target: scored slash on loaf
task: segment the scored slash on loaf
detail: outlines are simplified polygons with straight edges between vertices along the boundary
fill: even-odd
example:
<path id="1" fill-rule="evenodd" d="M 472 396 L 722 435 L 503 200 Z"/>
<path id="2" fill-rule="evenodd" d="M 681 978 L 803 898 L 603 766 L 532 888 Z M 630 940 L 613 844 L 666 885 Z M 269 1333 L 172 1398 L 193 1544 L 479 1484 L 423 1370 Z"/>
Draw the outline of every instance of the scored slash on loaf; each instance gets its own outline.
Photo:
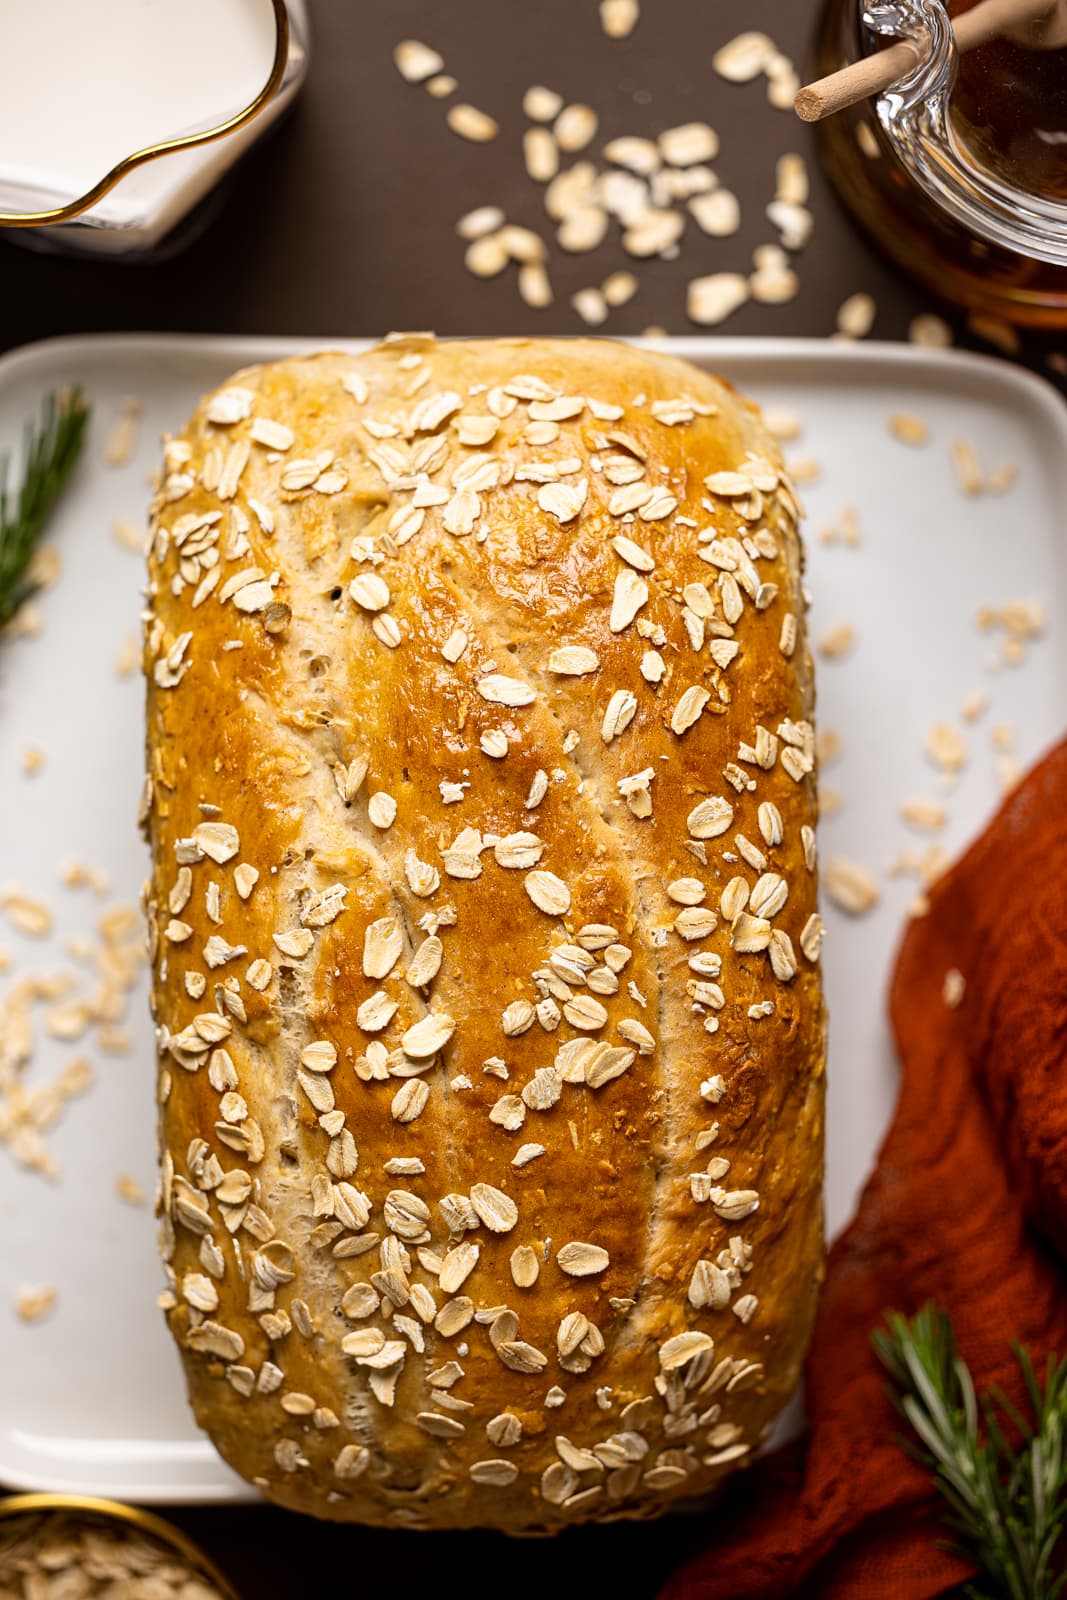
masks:
<path id="1" fill-rule="evenodd" d="M 755 407 L 684 362 L 604 342 L 441 342 L 411 334 L 357 357 L 331 352 L 239 373 L 168 444 L 152 517 L 145 641 L 149 756 L 144 815 L 154 858 L 147 896 L 159 1049 L 163 1302 L 199 1421 L 234 1468 L 277 1502 L 324 1517 L 414 1527 L 491 1526 L 517 1532 L 654 1512 L 709 1488 L 758 1448 L 797 1380 L 820 1279 L 824 1034 L 816 902 L 814 741 L 796 498 Z"/>

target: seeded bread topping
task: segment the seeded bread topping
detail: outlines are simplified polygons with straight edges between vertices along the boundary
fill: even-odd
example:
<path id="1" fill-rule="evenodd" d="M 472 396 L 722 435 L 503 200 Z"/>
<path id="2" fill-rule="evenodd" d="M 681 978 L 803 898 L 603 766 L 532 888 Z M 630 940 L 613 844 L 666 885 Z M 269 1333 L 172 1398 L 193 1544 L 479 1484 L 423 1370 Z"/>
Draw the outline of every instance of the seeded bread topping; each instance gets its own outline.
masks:
<path id="1" fill-rule="evenodd" d="M 821 1269 L 823 1028 L 816 901 L 814 738 L 795 494 L 754 407 L 688 364 L 613 344 L 582 341 L 454 342 L 412 334 L 362 355 L 322 354 L 243 372 L 206 400 L 166 453 L 153 509 L 144 651 L 149 695 L 145 817 L 155 861 L 147 892 L 159 1049 L 163 1305 L 184 1359 L 196 1415 L 231 1464 L 277 1502 L 326 1517 L 403 1525 L 548 1529 L 603 1516 L 645 1516 L 710 1487 L 757 1448 L 798 1378 Z"/>

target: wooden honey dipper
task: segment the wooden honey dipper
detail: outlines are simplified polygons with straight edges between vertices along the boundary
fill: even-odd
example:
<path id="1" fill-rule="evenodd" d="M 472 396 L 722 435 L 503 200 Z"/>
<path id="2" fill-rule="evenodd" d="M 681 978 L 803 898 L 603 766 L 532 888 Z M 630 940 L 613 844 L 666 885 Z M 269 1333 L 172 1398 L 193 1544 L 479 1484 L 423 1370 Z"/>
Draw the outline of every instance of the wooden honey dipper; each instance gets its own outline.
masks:
<path id="1" fill-rule="evenodd" d="M 1057 49 L 1067 46 L 1067 0 L 984 0 L 952 21 L 957 48 L 962 54 L 1004 34 L 1031 49 Z M 798 91 L 793 105 L 799 117 L 808 122 L 818 122 L 868 97 L 882 93 L 914 69 L 924 55 L 919 46 L 908 40 L 901 40 L 874 54 L 852 63 Z"/>

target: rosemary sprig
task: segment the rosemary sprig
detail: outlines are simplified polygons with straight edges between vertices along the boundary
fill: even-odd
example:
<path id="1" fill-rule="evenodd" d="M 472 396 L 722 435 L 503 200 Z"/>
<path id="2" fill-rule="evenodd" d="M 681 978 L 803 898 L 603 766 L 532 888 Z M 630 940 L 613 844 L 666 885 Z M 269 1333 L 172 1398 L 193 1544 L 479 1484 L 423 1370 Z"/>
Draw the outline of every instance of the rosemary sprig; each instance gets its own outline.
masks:
<path id="1" fill-rule="evenodd" d="M 944 1521 L 954 1536 L 952 1547 L 981 1567 L 981 1584 L 968 1586 L 966 1592 L 977 1600 L 1057 1600 L 1067 1583 L 1061 1539 L 1067 1524 L 1067 1361 L 1049 1357 L 1043 1386 L 1037 1381 L 1028 1352 L 1016 1343 L 1012 1347 L 1022 1373 L 1030 1415 L 1025 1416 L 996 1388 L 979 1402 L 967 1364 L 958 1355 L 951 1320 L 945 1311 L 929 1303 L 911 1320 L 893 1312 L 873 1338 L 875 1351 L 890 1375 L 892 1400 L 919 1438 L 919 1446 L 902 1441 L 906 1449 L 933 1472 L 935 1484 L 949 1507 Z"/>
<path id="2" fill-rule="evenodd" d="M 0 458 L 0 628 L 7 624 L 37 588 L 29 574 L 34 549 L 51 510 L 81 453 L 90 411 L 78 387 L 48 395 L 43 405 L 40 420 L 28 422 L 25 432 L 23 471 L 18 492 L 12 495 L 8 488 L 9 458 Z"/>

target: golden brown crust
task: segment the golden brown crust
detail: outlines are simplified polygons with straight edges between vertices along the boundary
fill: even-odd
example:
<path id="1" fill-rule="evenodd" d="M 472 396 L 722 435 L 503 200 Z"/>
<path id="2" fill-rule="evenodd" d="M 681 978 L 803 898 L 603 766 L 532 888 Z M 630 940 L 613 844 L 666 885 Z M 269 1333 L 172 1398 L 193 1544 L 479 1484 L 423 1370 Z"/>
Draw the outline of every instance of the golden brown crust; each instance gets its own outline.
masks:
<path id="1" fill-rule="evenodd" d="M 199 1420 L 235 1468 L 280 1503 L 335 1519 L 520 1531 L 656 1510 L 709 1487 L 761 1441 L 797 1380 L 820 1274 L 824 1038 L 815 911 L 812 697 L 794 497 L 754 407 L 690 365 L 616 344 L 584 341 L 436 342 L 411 335 L 357 357 L 328 353 L 239 373 L 170 444 L 154 512 L 146 641 L 154 997 L 159 1028 L 165 1300 Z"/>

